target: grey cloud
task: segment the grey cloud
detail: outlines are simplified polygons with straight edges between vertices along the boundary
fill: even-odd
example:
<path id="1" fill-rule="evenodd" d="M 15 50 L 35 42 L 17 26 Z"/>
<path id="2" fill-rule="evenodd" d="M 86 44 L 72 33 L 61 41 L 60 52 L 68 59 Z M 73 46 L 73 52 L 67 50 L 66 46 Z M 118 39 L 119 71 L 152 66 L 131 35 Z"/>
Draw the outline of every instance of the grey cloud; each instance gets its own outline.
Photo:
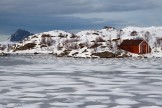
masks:
<path id="1" fill-rule="evenodd" d="M 47 14 L 60 15 L 69 14 L 82 13 L 101 12 L 113 12 L 128 11 L 146 9 L 161 7 L 159 5 L 159 0 L 40 0 L 1 0 L 0 5 L 0 11 L 1 13 L 6 12 L 12 13 L 29 14 Z"/>
<path id="2" fill-rule="evenodd" d="M 146 18 L 139 17 L 141 16 L 145 17 L 145 13 L 147 13 L 146 17 L 150 17 L 152 14 L 148 11 L 152 10 L 151 13 L 152 12 L 156 14 L 153 16 L 159 16 L 160 11 L 162 6 L 162 1 L 158 0 L 0 0 L 0 34 L 13 33 L 16 29 L 20 28 L 28 30 L 32 32 L 39 32 L 56 29 L 66 30 L 87 29 L 94 29 L 103 27 L 104 25 L 108 25 L 118 27 L 116 26 L 121 27 L 125 25 L 134 24 L 138 25 L 139 24 L 147 25 Z M 157 19 L 156 24 L 162 21 L 158 18 L 154 17 L 152 19 Z M 102 15 L 102 13 L 106 13 L 106 14 L 100 17 L 97 16 Z M 157 9 L 156 13 L 153 11 L 154 10 Z M 153 21 L 151 24 L 155 24 Z M 90 15 L 93 14 L 93 16 Z M 88 17 L 86 16 L 89 15 Z"/>
<path id="3" fill-rule="evenodd" d="M 16 30 L 17 29 L 22 28 L 20 29 L 25 29 L 30 31 L 36 33 L 44 31 L 60 29 L 58 30 L 65 30 L 69 31 L 74 30 L 72 31 L 76 30 L 89 29 L 89 28 L 94 29 L 101 28 L 106 25 L 119 26 L 118 24 L 119 24 L 123 21 L 110 20 L 112 21 L 103 21 L 102 23 L 102 19 L 94 18 L 87 19 L 76 17 L 64 16 L 54 16 L 48 17 L 50 16 L 42 16 L 44 15 L 35 17 L 29 16 L 6 16 L 0 17 L 0 31 L 1 35 L 3 33 L 4 35 L 7 30 L 9 34 L 10 34 Z"/>

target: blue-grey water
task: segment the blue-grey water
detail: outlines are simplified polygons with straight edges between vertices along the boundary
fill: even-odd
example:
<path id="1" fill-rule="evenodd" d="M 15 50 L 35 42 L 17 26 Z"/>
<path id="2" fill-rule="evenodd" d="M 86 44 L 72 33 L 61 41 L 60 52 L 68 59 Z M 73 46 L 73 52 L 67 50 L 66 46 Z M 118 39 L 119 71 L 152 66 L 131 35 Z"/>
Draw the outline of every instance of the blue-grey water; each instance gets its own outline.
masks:
<path id="1" fill-rule="evenodd" d="M 12 56 L 0 57 L 0 108 L 162 108 L 162 58 L 151 58 L 143 59 L 135 58 L 113 59 L 93 59 L 61 58 L 57 58 L 53 56 L 49 56 L 41 55 L 33 56 L 26 55 L 22 56 Z"/>

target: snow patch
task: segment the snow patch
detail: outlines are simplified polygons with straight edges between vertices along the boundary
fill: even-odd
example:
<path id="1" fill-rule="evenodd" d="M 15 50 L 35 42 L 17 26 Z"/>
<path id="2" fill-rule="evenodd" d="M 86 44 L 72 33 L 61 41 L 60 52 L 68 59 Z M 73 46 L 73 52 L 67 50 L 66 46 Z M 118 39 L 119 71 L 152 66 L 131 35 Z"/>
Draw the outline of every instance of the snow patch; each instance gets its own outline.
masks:
<path id="1" fill-rule="evenodd" d="M 140 103 L 134 100 L 132 100 L 128 98 L 120 98 L 122 99 L 117 99 L 116 102 L 117 104 L 126 105 L 130 105 L 136 104 Z"/>

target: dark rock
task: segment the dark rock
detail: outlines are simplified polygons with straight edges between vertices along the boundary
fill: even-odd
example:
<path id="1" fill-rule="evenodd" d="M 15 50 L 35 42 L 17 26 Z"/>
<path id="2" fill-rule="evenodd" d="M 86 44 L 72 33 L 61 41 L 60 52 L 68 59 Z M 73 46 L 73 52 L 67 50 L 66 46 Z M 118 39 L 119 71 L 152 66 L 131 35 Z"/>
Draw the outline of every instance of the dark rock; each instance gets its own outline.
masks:
<path id="1" fill-rule="evenodd" d="M 18 47 L 13 51 L 22 50 L 27 50 L 32 49 L 37 45 L 34 43 L 28 43 L 23 46 Z"/>
<path id="2" fill-rule="evenodd" d="M 0 56 L 5 56 L 10 55 L 5 53 L 1 52 L 3 53 L 0 53 Z"/>
<path id="3" fill-rule="evenodd" d="M 56 54 L 57 57 L 68 57 L 71 50 L 64 50 L 63 52 L 58 55 Z"/>
<path id="4" fill-rule="evenodd" d="M 94 53 L 91 55 L 97 56 L 101 58 L 112 58 L 117 57 L 115 56 L 117 55 L 110 52 L 106 51 L 104 52 L 100 52 Z"/>
<path id="5" fill-rule="evenodd" d="M 77 52 L 76 52 L 71 55 L 73 56 L 78 54 L 78 52 Z"/>
<path id="6" fill-rule="evenodd" d="M 34 52 L 35 55 L 40 54 L 38 52 Z"/>
<path id="7" fill-rule="evenodd" d="M 136 31 L 132 31 L 130 35 L 133 36 L 137 36 L 138 34 L 138 32 Z"/>
<path id="8" fill-rule="evenodd" d="M 114 30 L 116 28 L 109 26 L 104 26 L 103 30 L 104 29 L 113 29 Z"/>
<path id="9" fill-rule="evenodd" d="M 33 33 L 31 33 L 25 30 L 19 29 L 13 34 L 12 34 L 9 40 L 12 42 L 16 42 L 21 41 L 28 37 L 29 36 L 33 35 Z"/>

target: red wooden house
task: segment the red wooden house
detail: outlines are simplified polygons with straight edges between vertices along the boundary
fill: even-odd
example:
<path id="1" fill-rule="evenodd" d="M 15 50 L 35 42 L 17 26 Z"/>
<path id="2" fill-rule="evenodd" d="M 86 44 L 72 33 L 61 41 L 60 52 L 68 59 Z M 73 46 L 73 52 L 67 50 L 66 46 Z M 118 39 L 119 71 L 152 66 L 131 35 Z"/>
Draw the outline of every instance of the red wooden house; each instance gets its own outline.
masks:
<path id="1" fill-rule="evenodd" d="M 143 40 L 123 40 L 123 41 L 119 46 L 119 48 L 129 52 L 139 54 L 144 54 L 152 52 L 151 51 L 151 49 L 147 42 Z"/>

